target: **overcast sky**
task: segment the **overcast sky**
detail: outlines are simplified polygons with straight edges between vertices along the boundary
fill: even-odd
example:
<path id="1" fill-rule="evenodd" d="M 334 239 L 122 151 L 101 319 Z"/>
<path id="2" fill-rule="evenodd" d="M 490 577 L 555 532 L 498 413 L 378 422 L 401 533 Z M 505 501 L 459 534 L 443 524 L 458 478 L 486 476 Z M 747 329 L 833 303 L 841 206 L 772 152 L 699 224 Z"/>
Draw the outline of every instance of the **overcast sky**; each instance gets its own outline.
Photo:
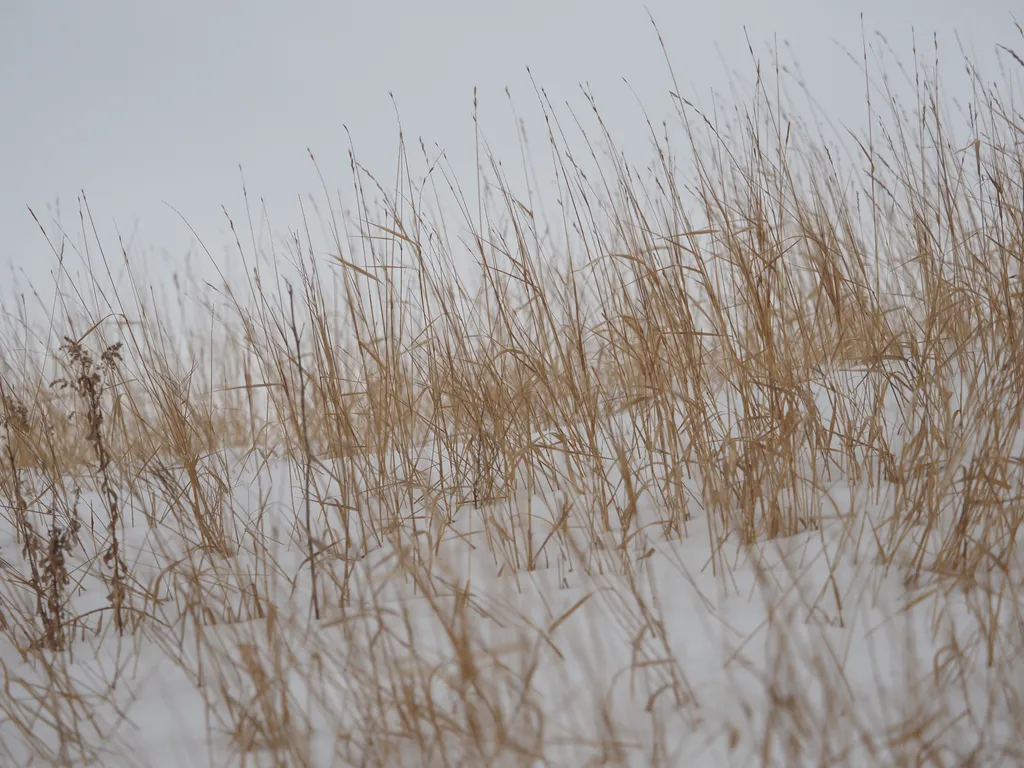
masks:
<path id="1" fill-rule="evenodd" d="M 861 12 L 867 31 L 882 31 L 899 54 L 909 60 L 912 31 L 927 49 L 936 32 L 954 67 L 959 60 L 954 33 L 993 74 L 997 43 L 1019 46 L 1012 15 L 1020 0 L 775 0 L 649 0 L 642 2 L 523 0 L 511 3 L 482 0 L 271 2 L 267 0 L 146 2 L 2 2 L 0 9 L 0 280 L 21 269 L 32 282 L 44 288 L 55 262 L 26 208 L 46 216 L 59 199 L 62 224 L 75 227 L 77 191 L 84 189 L 107 239 L 115 225 L 151 263 L 179 263 L 192 239 L 173 205 L 217 251 L 226 247 L 221 204 L 236 214 L 242 210 L 240 164 L 252 197 L 264 196 L 278 232 L 297 225 L 295 196 L 318 192 L 319 183 L 304 148 L 311 147 L 333 189 L 347 183 L 347 125 L 362 163 L 387 178 L 392 177 L 398 128 L 389 92 L 394 95 L 407 136 L 444 148 L 457 172 L 472 171 L 472 88 L 479 88 L 484 129 L 496 152 L 514 164 L 519 155 L 504 89 L 507 85 L 526 116 L 534 102 L 526 66 L 555 100 L 581 104 L 578 84 L 589 83 L 613 129 L 637 165 L 646 163 L 646 130 L 633 91 L 657 120 L 669 113 L 671 83 L 646 10 L 660 26 L 685 97 L 728 90 L 730 72 L 751 74 L 746 36 L 767 59 L 774 40 L 789 47 L 785 57 L 800 63 L 811 91 L 835 120 L 853 125 L 864 118 L 864 79 L 842 49 L 860 50 Z M 527 125 L 542 140 L 543 125 Z"/>

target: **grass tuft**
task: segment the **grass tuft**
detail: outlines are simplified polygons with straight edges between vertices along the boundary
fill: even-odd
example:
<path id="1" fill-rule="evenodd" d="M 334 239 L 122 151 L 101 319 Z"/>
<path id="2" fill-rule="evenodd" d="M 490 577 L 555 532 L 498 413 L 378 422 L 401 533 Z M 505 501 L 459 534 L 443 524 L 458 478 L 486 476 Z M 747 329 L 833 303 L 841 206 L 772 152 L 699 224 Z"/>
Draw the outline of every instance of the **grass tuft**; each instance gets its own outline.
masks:
<path id="1" fill-rule="evenodd" d="M 216 283 L 175 275 L 176 309 L 156 297 L 126 249 L 120 274 L 94 234 L 77 247 L 94 263 L 90 285 L 71 284 L 62 269 L 45 323 L 9 319 L 0 336 L 0 761 L 14 765 L 157 765 L 167 753 L 184 765 L 593 765 L 930 766 L 1022 764 L 1024 555 L 1024 117 L 1017 108 L 1020 58 L 1007 46 L 1010 66 L 996 85 L 967 65 L 973 99 L 951 114 L 938 78 L 917 53 L 905 89 L 865 69 L 871 130 L 830 139 L 801 122 L 785 94 L 788 75 L 759 64 L 747 107 L 706 110 L 672 91 L 673 123 L 650 127 L 651 163 L 635 167 L 618 149 L 590 92 L 587 116 L 556 110 L 540 87 L 545 173 L 523 149 L 523 181 L 514 183 L 477 128 L 478 199 L 469 201 L 443 158 L 400 142 L 393 184 L 386 184 L 351 156 L 351 215 L 338 214 L 325 181 L 323 210 L 308 203 L 288 237 L 243 246 L 267 212 L 227 217 L 245 271 Z M 71 243 L 46 240 L 62 265 Z M 93 215 L 81 198 L 83 232 Z"/>

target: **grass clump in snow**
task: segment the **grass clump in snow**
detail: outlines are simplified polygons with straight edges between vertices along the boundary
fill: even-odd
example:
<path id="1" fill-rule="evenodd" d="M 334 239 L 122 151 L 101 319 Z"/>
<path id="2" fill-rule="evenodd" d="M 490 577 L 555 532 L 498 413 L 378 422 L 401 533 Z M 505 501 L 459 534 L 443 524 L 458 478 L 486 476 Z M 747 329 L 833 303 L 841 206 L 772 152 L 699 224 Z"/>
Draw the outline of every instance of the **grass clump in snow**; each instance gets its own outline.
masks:
<path id="1" fill-rule="evenodd" d="M 421 146 L 426 176 L 417 179 L 407 145 L 389 187 L 352 159 L 352 216 L 313 210 L 287 238 L 259 247 L 253 210 L 228 220 L 248 279 L 178 285 L 181 321 L 146 286 L 127 251 L 119 273 L 101 243 L 86 238 L 81 250 L 114 277 L 85 286 L 59 280 L 46 327 L 11 320 L 3 336 L 0 617 L 0 753 L 10 764 L 127 765 L 1012 765 L 1024 760 L 1020 525 L 1024 519 L 1024 191 L 1024 115 L 970 69 L 976 97 L 962 116 L 945 113 L 934 73 L 919 72 L 907 111 L 887 81 L 871 86 L 891 106 L 850 154 L 823 142 L 792 115 L 758 71 L 749 108 L 721 120 L 672 92 L 677 121 L 660 138 L 652 124 L 653 164 L 641 170 L 621 157 L 591 95 L 592 126 L 570 139 L 570 124 L 539 91 L 555 206 L 532 170 L 516 185 L 488 152 L 472 205 L 444 163 Z M 71 242 L 63 235 L 49 240 L 63 271 Z"/>

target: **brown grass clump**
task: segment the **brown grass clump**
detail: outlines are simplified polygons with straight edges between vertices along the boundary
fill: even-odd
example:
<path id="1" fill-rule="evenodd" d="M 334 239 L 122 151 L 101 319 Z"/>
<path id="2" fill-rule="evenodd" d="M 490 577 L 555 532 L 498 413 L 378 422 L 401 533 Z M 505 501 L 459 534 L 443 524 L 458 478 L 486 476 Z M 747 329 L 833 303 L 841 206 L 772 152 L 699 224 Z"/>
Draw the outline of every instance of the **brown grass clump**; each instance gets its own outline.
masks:
<path id="1" fill-rule="evenodd" d="M 423 153 L 428 175 L 417 181 L 406 144 L 390 190 L 351 157 L 355 219 L 311 210 L 283 252 L 241 246 L 254 212 L 229 220 L 248 281 L 178 288 L 206 317 L 176 327 L 123 251 L 128 290 L 103 286 L 104 306 L 89 306 L 80 287 L 58 284 L 58 307 L 41 331 L 26 319 L 5 329 L 0 348 L 0 537 L 0 755 L 12 764 L 155 765 L 172 749 L 179 764 L 312 765 L 975 765 L 1020 764 L 1024 709 L 1021 527 L 1024 517 L 1024 114 L 1012 107 L 1019 70 L 1007 69 L 1004 94 L 969 68 L 975 96 L 962 115 L 946 112 L 935 73 L 918 67 L 907 109 L 888 80 L 870 86 L 891 108 L 847 154 L 800 124 L 759 65 L 750 108 L 722 121 L 672 91 L 677 123 L 661 136 L 650 122 L 655 160 L 643 170 L 622 159 L 589 92 L 593 128 L 574 150 L 569 125 L 539 88 L 558 206 L 540 198 L 534 178 L 517 190 L 492 156 L 473 205 L 439 158 Z M 314 224 L 322 225 L 331 254 L 322 258 Z M 679 137 L 693 163 L 680 168 Z"/>

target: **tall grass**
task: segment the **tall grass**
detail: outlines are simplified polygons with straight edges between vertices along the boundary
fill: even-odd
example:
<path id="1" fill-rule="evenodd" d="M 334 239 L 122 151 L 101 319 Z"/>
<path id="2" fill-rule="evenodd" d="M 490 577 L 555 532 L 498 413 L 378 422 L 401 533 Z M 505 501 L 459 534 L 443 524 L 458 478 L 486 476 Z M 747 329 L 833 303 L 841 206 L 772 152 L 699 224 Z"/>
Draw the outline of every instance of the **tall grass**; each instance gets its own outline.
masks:
<path id="1" fill-rule="evenodd" d="M 677 122 L 651 134 L 653 163 L 640 169 L 619 154 L 593 99 L 591 120 L 559 114 L 538 88 L 557 200 L 543 200 L 536 184 L 513 190 L 498 159 L 484 155 L 479 199 L 469 202 L 441 159 L 423 152 L 423 180 L 403 142 L 393 183 L 386 185 L 352 158 L 351 218 L 328 202 L 267 253 L 244 248 L 255 212 L 229 219 L 248 278 L 179 289 L 187 326 L 153 299 L 130 256 L 90 244 L 121 282 L 57 286 L 59 301 L 44 329 L 9 320 L 0 349 L 0 487 L 8 529 L 0 578 L 1 750 L 20 764 L 147 764 L 151 758 L 123 752 L 133 668 L 112 662 L 101 681 L 81 679 L 75 660 L 108 642 L 166 660 L 202 701 L 208 739 L 227 734 L 226 759 L 310 766 L 325 734 L 337 764 L 558 764 L 571 747 L 595 764 L 675 764 L 678 733 L 699 731 L 710 719 L 664 615 L 692 572 L 713 571 L 723 593 L 740 594 L 742 565 L 768 609 L 764 716 L 708 733 L 766 765 L 967 765 L 1024 759 L 992 712 L 1024 722 L 1020 701 L 1021 565 L 1017 536 L 1024 518 L 1021 424 L 1024 397 L 1024 115 L 1016 106 L 1020 58 L 1011 52 L 1000 90 L 970 69 L 973 100 L 951 116 L 933 72 L 918 64 L 912 105 L 876 85 L 871 134 L 845 156 L 793 116 L 759 67 L 749 107 L 721 120 L 672 92 Z M 932 670 L 898 669 L 905 709 L 894 713 L 855 709 L 844 666 L 799 628 L 813 615 L 846 629 L 859 609 L 840 578 L 848 564 L 901 574 L 906 607 L 939 594 L 930 639 L 939 645 Z M 818 539 L 827 562 L 816 594 L 801 596 L 785 585 L 791 538 Z M 642 705 L 646 736 L 638 742 L 617 695 L 595 682 L 617 652 Z M 552 719 L 548 684 L 591 697 L 599 717 L 573 731 Z M 546 575 L 572 598 L 537 623 L 527 577 Z M 950 600 L 964 603 L 975 625 L 948 642 L 943 611 Z M 987 703 L 957 694 L 976 676 L 991 676 Z M 489 577 L 507 585 L 507 603 L 497 603 L 476 585 Z M 586 621 L 592 646 L 559 638 Z M 570 679 L 568 669 L 594 669 L 592 679 Z M 316 231 L 326 232 L 331 254 L 322 256 Z"/>

